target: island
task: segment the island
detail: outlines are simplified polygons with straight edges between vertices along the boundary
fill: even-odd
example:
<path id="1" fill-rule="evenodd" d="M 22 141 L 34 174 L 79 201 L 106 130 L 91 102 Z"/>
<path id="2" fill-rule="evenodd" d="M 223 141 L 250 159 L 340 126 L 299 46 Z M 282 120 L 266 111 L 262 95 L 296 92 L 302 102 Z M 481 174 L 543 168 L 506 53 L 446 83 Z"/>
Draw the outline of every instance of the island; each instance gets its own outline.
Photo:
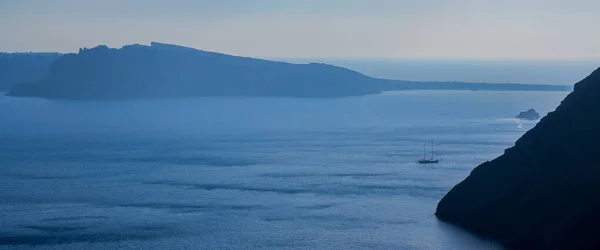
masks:
<path id="1" fill-rule="evenodd" d="M 20 84 L 12 88 L 7 95 L 55 99 L 96 100 L 109 100 L 151 98 L 172 98 L 214 96 L 252 96 L 318 98 L 358 96 L 376 94 L 386 91 L 403 90 L 469 90 L 473 89 L 486 90 L 570 90 L 568 86 L 514 84 L 496 84 L 449 82 L 414 82 L 374 78 L 349 69 L 321 63 L 295 64 L 229 55 L 162 43 L 152 42 L 149 46 L 136 44 L 128 45 L 118 49 L 101 46 L 89 49 L 83 48 L 77 53 L 65 54 L 52 63 L 46 76 L 38 81 Z"/>
<path id="2" fill-rule="evenodd" d="M 63 54 L 57 53 L 0 53 L 0 91 L 7 91 L 18 84 L 28 82 L 38 81 L 45 77 L 49 70 L 51 64 Z"/>
<path id="3" fill-rule="evenodd" d="M 491 161 L 483 163 L 474 169 L 467 178 L 458 184 L 442 198 L 437 207 L 435 215 L 441 220 L 465 229 L 482 237 L 497 241 L 509 249 L 600 249 L 600 179 L 600 156 L 598 158 L 600 134 L 600 69 L 596 69 L 592 74 L 576 84 L 573 92 L 568 95 L 556 109 L 540 120 L 538 124 L 518 139 L 513 147 L 506 149 L 503 155 Z"/>
<path id="4" fill-rule="evenodd" d="M 533 109 L 529 109 L 529 110 L 522 112 L 519 113 L 516 117 L 516 118 L 528 120 L 535 120 L 540 119 L 540 114 Z"/>

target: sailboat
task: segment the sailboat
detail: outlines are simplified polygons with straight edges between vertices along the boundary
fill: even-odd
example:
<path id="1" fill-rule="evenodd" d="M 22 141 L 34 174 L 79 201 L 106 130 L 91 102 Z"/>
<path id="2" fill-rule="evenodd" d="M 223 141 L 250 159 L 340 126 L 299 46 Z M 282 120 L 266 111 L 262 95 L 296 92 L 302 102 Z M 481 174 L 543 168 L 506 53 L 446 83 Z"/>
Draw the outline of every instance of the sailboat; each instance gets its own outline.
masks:
<path id="1" fill-rule="evenodd" d="M 431 142 L 431 158 L 427 159 L 426 156 L 426 144 L 424 144 L 423 158 L 420 160 L 418 160 L 418 163 L 421 164 L 430 164 L 439 163 L 439 159 L 435 159 L 434 156 L 433 139 Z"/>

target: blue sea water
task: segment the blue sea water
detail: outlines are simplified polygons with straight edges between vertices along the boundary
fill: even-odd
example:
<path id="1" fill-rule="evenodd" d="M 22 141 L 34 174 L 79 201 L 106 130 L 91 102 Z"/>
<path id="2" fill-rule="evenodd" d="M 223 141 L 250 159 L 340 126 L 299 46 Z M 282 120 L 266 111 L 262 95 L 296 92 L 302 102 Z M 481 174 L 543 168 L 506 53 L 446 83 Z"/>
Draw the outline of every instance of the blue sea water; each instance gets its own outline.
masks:
<path id="1" fill-rule="evenodd" d="M 543 115 L 553 110 L 568 92 L 411 91 L 386 93 L 382 95 L 331 99 L 242 98 L 207 98 L 170 101 L 165 100 L 109 102 L 53 101 L 44 99 L 0 97 L 0 248 L 13 249 L 500 249 L 496 244 L 475 237 L 436 220 L 433 214 L 440 198 L 480 163 L 496 157 L 536 123 L 512 119 L 519 112 L 533 107 Z M 436 154 L 442 161 L 437 165 L 417 165 L 414 161 L 422 157 L 423 145 L 433 139 L 436 144 Z"/>

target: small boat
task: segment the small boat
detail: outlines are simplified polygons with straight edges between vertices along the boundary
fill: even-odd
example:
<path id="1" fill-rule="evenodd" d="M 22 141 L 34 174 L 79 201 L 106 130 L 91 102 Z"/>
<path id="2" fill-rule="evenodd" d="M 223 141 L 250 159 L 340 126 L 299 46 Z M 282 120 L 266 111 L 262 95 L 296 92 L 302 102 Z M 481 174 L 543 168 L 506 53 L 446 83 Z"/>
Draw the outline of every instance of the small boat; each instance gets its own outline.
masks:
<path id="1" fill-rule="evenodd" d="M 435 159 L 434 156 L 433 139 L 431 142 L 431 158 L 427 159 L 426 156 L 426 144 L 424 144 L 423 158 L 417 161 L 417 163 L 422 164 L 432 164 L 439 163 L 440 160 L 439 159 Z"/>

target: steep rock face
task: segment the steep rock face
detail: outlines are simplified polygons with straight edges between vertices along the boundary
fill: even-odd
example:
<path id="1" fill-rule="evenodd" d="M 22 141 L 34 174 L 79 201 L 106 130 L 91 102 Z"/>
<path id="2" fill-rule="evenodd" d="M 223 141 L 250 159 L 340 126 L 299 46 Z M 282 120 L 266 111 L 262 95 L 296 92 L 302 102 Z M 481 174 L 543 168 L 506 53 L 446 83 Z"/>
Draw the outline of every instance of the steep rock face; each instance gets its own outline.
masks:
<path id="1" fill-rule="evenodd" d="M 18 84 L 41 80 L 47 73 L 51 64 L 62 55 L 58 53 L 0 53 L 0 91 L 8 90 Z"/>
<path id="2" fill-rule="evenodd" d="M 600 68 L 574 86 L 574 91 L 567 96 L 556 110 L 540 120 L 536 126 L 521 137 L 512 148 L 507 149 L 503 155 L 492 161 L 481 164 L 462 182 L 455 186 L 438 204 L 436 215 L 439 219 L 456 225 L 481 236 L 496 240 L 507 247 L 515 249 L 600 249 L 600 176 Z"/>

